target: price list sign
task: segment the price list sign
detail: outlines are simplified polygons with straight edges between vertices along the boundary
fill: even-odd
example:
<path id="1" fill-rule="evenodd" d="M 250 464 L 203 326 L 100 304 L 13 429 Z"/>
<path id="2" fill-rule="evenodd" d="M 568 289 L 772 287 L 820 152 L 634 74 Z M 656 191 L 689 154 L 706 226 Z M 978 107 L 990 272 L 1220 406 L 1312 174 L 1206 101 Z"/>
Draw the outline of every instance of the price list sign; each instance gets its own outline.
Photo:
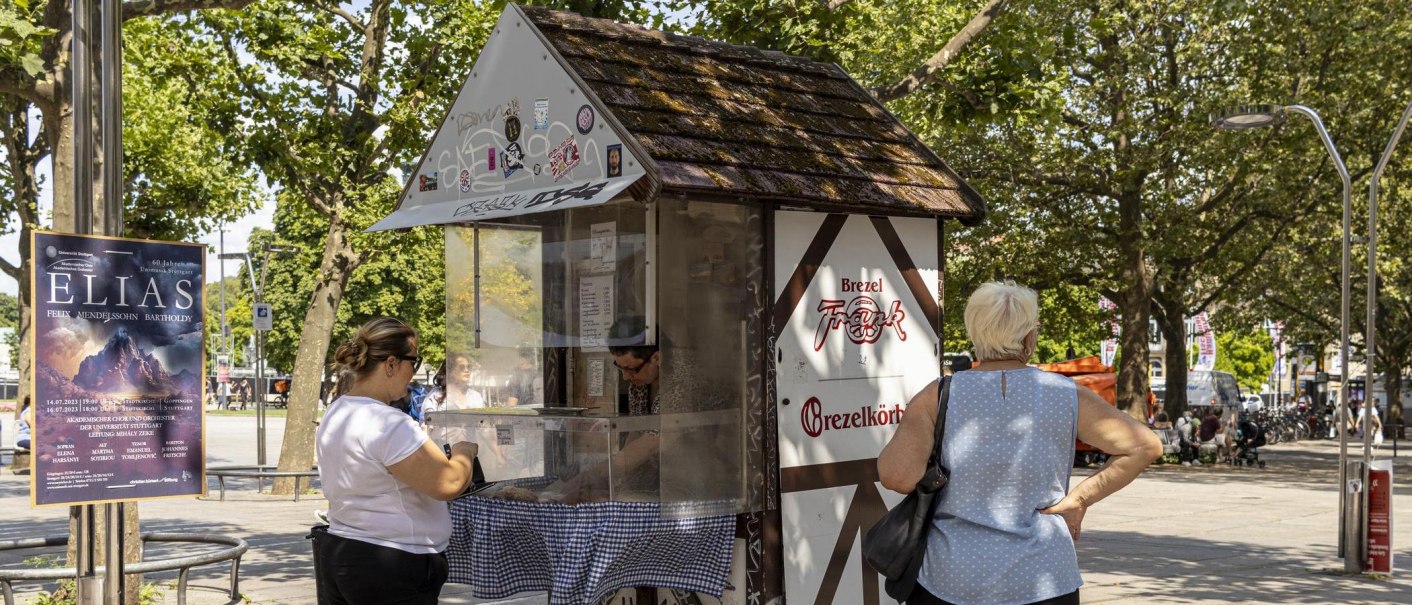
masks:
<path id="1" fill-rule="evenodd" d="M 34 397 L 33 472 L 31 476 L 31 503 L 38 507 L 200 495 L 204 492 L 204 394 L 203 297 L 205 247 L 201 245 L 39 232 L 33 235 Z"/>

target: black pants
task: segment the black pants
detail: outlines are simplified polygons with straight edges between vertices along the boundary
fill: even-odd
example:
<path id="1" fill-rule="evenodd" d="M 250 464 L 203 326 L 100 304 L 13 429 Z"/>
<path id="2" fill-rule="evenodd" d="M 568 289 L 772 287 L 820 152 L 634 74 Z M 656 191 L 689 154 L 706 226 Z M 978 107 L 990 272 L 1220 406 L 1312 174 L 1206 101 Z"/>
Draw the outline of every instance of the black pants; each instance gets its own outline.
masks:
<path id="1" fill-rule="evenodd" d="M 448 563 L 444 554 L 417 554 L 342 537 L 316 530 L 313 534 L 316 584 L 319 605 L 436 605 L 441 589 L 448 577 Z"/>
<path id="2" fill-rule="evenodd" d="M 921 586 L 917 586 L 911 596 L 907 601 L 907 605 L 955 605 L 949 602 L 942 600 L 931 594 Z M 1079 593 L 1077 590 L 1068 594 L 1032 603 L 1031 605 L 1080 605 Z"/>

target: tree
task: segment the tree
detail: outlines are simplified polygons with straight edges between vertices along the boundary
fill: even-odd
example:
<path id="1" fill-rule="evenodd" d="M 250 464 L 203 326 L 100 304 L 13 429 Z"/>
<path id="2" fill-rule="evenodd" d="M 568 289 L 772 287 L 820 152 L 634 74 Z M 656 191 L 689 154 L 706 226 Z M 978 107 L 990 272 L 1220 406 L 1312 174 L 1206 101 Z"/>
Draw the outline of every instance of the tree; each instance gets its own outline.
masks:
<path id="1" fill-rule="evenodd" d="M 7 194 L 2 209 L 5 231 L 20 231 L 19 264 L 0 261 L 0 269 L 19 282 L 20 317 L 18 366 L 21 374 L 20 392 L 30 392 L 32 368 L 29 353 L 31 341 L 29 280 L 24 278 L 30 270 L 29 234 L 40 225 L 37 202 L 40 183 L 36 177 L 41 160 L 51 161 L 53 206 L 51 229 L 74 232 L 72 82 L 70 66 L 71 3 L 63 0 L 15 0 L 0 9 L 0 135 L 3 139 Z M 209 160 L 211 150 L 205 137 L 183 140 L 180 136 L 206 121 L 171 122 L 175 130 L 130 131 L 123 144 L 129 154 L 123 170 L 130 192 L 123 201 L 132 233 L 152 238 L 194 234 L 202 218 L 238 210 L 245 198 L 197 195 L 213 183 L 187 181 L 182 188 L 166 188 L 174 183 L 161 177 L 162 163 L 142 163 L 143 158 L 161 158 L 168 162 Z M 193 101 L 204 88 L 188 77 L 210 75 L 207 70 L 187 70 L 190 96 L 175 104 L 161 95 L 181 88 L 150 87 L 140 74 L 124 92 L 124 99 L 133 105 L 124 108 L 124 123 L 142 123 L 145 116 L 132 110 L 145 108 L 162 115 L 186 112 L 187 117 L 202 113 Z M 122 3 L 124 24 L 148 17 L 162 18 L 196 9 L 239 8 L 254 0 L 135 0 Z M 167 27 L 139 26 L 130 40 L 125 60 L 147 73 L 143 60 L 175 62 L 185 53 L 201 49 L 182 46 L 182 53 L 147 53 L 143 42 L 165 36 Z M 137 506 L 127 507 L 127 557 L 134 561 L 141 551 Z M 240 169 L 227 169 L 212 180 L 239 188 Z M 105 217 L 100 193 L 94 196 L 93 226 L 102 226 Z M 215 172 L 230 165 L 218 160 L 202 164 Z M 129 584 L 127 599 L 135 601 L 140 582 Z M 77 529 L 77 509 L 71 509 L 70 534 Z M 30 118 L 38 116 L 40 131 L 31 134 Z M 155 137 L 160 141 L 148 148 L 141 144 Z M 217 130 L 203 133 L 216 140 Z M 185 56 L 199 58 L 199 51 Z M 144 106 L 146 100 L 160 102 Z"/>
<path id="2" fill-rule="evenodd" d="M 1222 331 L 1217 334 L 1217 357 L 1214 370 L 1231 373 L 1236 377 L 1238 383 L 1243 390 L 1255 392 L 1261 391 L 1263 386 L 1267 385 L 1274 365 L 1273 342 L 1268 333 L 1261 329 L 1238 331 Z"/>

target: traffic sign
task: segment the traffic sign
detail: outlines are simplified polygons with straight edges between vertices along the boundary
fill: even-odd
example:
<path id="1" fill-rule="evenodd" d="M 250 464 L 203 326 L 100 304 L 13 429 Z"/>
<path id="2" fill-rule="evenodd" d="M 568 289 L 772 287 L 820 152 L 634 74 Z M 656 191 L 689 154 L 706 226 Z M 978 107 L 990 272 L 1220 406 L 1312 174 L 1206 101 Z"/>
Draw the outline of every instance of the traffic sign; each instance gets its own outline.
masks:
<path id="1" fill-rule="evenodd" d="M 264 303 L 258 303 L 253 306 L 253 329 L 259 331 L 267 331 L 272 329 L 273 322 L 271 305 Z"/>

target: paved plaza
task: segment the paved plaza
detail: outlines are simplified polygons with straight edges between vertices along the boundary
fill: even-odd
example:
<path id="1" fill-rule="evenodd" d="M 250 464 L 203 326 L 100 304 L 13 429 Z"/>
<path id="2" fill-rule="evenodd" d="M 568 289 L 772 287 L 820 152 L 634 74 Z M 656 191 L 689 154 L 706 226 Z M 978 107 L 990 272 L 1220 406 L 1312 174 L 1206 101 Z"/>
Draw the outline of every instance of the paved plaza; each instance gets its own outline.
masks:
<path id="1" fill-rule="evenodd" d="M 1084 575 L 1083 603 L 1108 604 L 1171 603 L 1412 603 L 1412 581 L 1404 571 L 1388 579 L 1343 576 L 1335 554 L 1337 494 L 1334 490 L 1337 444 L 1326 441 L 1276 445 L 1262 450 L 1268 469 L 1154 467 L 1127 489 L 1098 505 L 1088 515 L 1078 554 Z M 242 564 L 239 589 L 252 604 L 301 604 L 314 602 L 313 571 L 305 534 L 313 520 L 312 511 L 327 504 L 315 495 L 297 502 L 254 493 L 254 483 L 233 483 L 225 502 L 217 502 L 213 479 L 211 498 L 145 502 L 140 507 L 144 531 L 220 533 L 244 538 L 251 547 Z M 27 478 L 4 472 L 0 477 L 0 535 L 7 539 L 64 534 L 66 511 L 29 509 Z M 210 465 L 252 464 L 256 461 L 253 417 L 210 417 L 208 423 Z M 218 564 L 194 569 L 188 603 L 195 605 L 223 603 L 229 566 Z M 1398 458 L 1395 509 L 1405 516 L 1412 508 L 1412 454 Z M 465 586 L 447 585 L 443 603 L 543 604 L 542 594 L 501 601 L 475 600 Z M 1397 565 L 1412 566 L 1412 523 L 1395 519 Z M 270 459 L 274 461 L 283 428 L 283 418 L 270 419 Z M 0 554 L 0 565 L 11 566 L 42 551 Z M 16 585 L 21 604 L 40 587 L 31 582 Z M 147 579 L 172 584 L 176 572 L 149 575 Z M 167 588 L 164 603 L 176 603 L 176 589 Z"/>

